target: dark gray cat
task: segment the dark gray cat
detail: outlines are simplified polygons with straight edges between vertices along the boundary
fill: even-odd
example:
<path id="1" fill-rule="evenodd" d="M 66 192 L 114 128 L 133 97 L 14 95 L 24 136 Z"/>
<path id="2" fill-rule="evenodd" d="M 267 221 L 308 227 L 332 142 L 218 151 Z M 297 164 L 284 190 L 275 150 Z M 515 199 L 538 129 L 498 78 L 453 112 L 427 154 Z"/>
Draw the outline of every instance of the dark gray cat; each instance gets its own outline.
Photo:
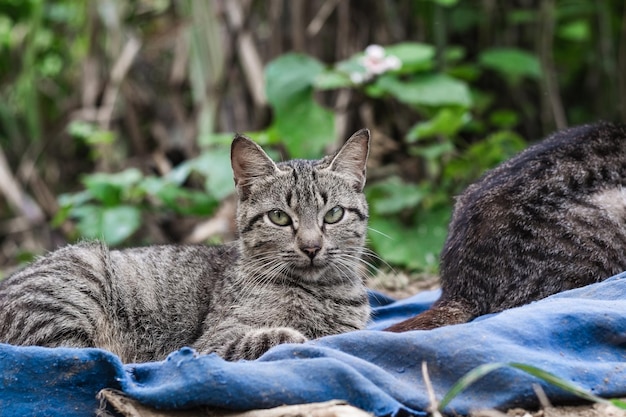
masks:
<path id="1" fill-rule="evenodd" d="M 163 359 L 168 353 L 187 345 L 203 352 L 216 352 L 228 360 L 256 358 L 272 346 L 282 343 L 300 343 L 309 339 L 363 328 L 370 317 L 361 261 L 367 226 L 368 208 L 362 191 L 365 181 L 365 168 L 369 145 L 369 131 L 361 130 L 353 135 L 336 154 L 317 161 L 294 160 L 276 164 L 253 142 L 241 136 L 235 137 L 230 153 L 239 201 L 237 215 L 240 239 L 234 244 L 215 247 L 193 246 L 158 246 L 111 251 L 99 243 L 84 243 L 62 248 L 39 260 L 0 283 L 0 342 L 22 345 L 85 347 L 101 347 L 116 353 L 125 363 Z"/>
<path id="2" fill-rule="evenodd" d="M 391 327 L 390 332 L 435 328 L 440 326 L 466 322 L 477 316 L 500 311 L 546 297 L 552 294 L 603 280 L 626 269 L 626 127 L 609 124 L 597 124 L 568 129 L 555 134 L 494 169 L 470 187 L 458 198 L 441 258 L 441 274 L 442 296 L 430 310 Z"/>

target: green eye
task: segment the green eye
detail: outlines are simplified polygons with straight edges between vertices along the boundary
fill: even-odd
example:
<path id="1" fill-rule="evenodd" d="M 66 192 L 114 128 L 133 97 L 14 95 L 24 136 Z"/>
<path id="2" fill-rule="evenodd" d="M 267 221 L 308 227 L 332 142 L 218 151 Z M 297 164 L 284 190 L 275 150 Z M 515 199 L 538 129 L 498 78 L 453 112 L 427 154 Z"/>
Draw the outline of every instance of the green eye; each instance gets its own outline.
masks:
<path id="1" fill-rule="evenodd" d="M 344 210 L 341 206 L 336 206 L 331 209 L 325 214 L 324 218 L 324 222 L 328 224 L 332 224 L 336 223 L 342 219 L 344 214 Z"/>
<path id="2" fill-rule="evenodd" d="M 291 218 L 283 211 L 282 210 L 274 209 L 276 210 L 271 210 L 268 214 L 269 219 L 275 224 L 281 226 L 286 226 L 291 224 L 292 222 Z"/>

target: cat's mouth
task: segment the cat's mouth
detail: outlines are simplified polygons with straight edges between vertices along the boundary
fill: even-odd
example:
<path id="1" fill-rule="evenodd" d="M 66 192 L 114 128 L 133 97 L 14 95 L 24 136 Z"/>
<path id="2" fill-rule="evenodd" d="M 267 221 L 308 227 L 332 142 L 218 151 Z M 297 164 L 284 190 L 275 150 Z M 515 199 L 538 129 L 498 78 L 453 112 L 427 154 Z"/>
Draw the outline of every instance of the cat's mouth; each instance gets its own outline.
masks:
<path id="1" fill-rule="evenodd" d="M 300 265 L 296 266 L 296 269 L 301 271 L 308 272 L 320 272 L 327 268 L 327 263 L 317 262 L 312 261 L 306 265 Z"/>
<path id="2" fill-rule="evenodd" d="M 317 276 L 323 272 L 328 268 L 328 263 L 314 259 L 307 263 L 302 263 L 294 266 L 294 268 L 296 275 L 312 277 Z"/>

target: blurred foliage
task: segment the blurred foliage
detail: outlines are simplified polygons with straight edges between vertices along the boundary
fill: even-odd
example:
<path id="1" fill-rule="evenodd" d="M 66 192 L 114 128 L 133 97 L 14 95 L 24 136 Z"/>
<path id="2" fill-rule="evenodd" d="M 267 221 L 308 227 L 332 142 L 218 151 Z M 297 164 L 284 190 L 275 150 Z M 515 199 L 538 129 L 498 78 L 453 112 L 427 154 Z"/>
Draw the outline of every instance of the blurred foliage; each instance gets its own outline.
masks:
<path id="1" fill-rule="evenodd" d="M 82 1 L 0 0 L 0 146 L 25 191 L 33 194 L 63 239 L 101 238 L 113 245 L 179 240 L 189 230 L 157 238 L 144 230 L 148 224 L 181 223 L 182 216 L 200 219 L 212 215 L 233 189 L 228 147 L 235 131 L 243 131 L 279 158 L 318 158 L 360 127 L 370 127 L 374 140 L 369 180 L 366 191 L 371 210 L 369 244 L 387 263 L 409 269 L 435 271 L 455 196 L 482 173 L 558 127 L 600 119 L 626 119 L 626 36 L 623 31 L 624 5 L 622 1 L 558 0 L 504 3 L 442 0 L 339 2 L 315 32 L 323 1 L 301 4 L 269 1 L 121 0 Z M 45 199 L 42 183 L 58 198 L 54 204 Z M 17 216 L 12 207 L 2 206 L 2 219 Z M 297 15 L 311 24 L 306 29 L 297 25 Z M 21 174 L 32 164 L 36 177 Z M 365 48 L 378 43 L 384 48 Z"/>

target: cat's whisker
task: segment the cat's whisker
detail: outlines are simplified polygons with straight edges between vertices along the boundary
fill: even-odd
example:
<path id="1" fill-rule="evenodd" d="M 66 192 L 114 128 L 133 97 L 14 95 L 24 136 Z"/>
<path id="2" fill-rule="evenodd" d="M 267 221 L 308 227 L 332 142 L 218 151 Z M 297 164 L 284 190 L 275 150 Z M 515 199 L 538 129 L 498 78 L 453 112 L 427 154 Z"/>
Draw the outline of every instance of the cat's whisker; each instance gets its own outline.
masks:
<path id="1" fill-rule="evenodd" d="M 371 249 L 367 247 L 347 247 L 342 250 L 346 253 L 357 254 L 354 256 L 360 256 L 365 261 L 370 262 L 368 259 L 374 260 L 370 263 L 368 264 L 371 268 L 376 270 L 377 272 L 381 272 L 381 269 L 374 264 L 373 261 L 377 261 L 381 263 L 392 272 L 396 273 L 394 267 L 385 260 L 379 256 L 376 252 Z"/>
<path id="2" fill-rule="evenodd" d="M 257 265 L 252 269 L 250 269 L 248 264 L 246 270 L 246 279 L 242 285 L 244 289 L 240 295 L 240 299 L 247 299 L 253 291 L 261 291 L 269 285 L 281 272 L 285 267 L 285 263 L 273 258 L 269 264 Z"/>
<path id="3" fill-rule="evenodd" d="M 354 266 L 349 264 L 348 265 L 344 264 L 340 265 L 344 268 L 345 273 L 351 276 L 354 276 Z M 364 282 L 366 281 L 368 277 L 372 276 L 372 273 L 366 270 L 363 270 L 363 274 L 359 274 L 360 279 Z"/>
<path id="4" fill-rule="evenodd" d="M 332 266 L 338 266 L 343 268 L 342 271 L 352 277 L 356 276 L 354 275 L 360 276 L 362 272 L 364 273 L 368 273 L 367 268 L 364 269 L 360 268 L 362 262 L 358 262 L 358 258 L 354 259 L 349 257 L 338 257 Z"/>
<path id="5" fill-rule="evenodd" d="M 358 269 L 359 265 L 351 260 L 350 259 L 346 259 L 340 258 L 333 265 L 339 268 L 344 268 L 340 271 L 349 277 L 353 277 Z"/>
<path id="6" fill-rule="evenodd" d="M 356 261 L 360 264 L 366 265 L 369 268 L 365 268 L 369 271 L 370 270 L 378 272 L 380 270 L 377 266 L 370 262 L 364 259 L 359 256 L 351 255 L 347 253 L 343 253 L 342 256 Z"/>
<path id="7" fill-rule="evenodd" d="M 340 262 L 334 264 L 333 263 L 331 268 L 337 272 L 343 280 L 349 281 L 353 274 L 350 269 L 351 268 L 347 267 Z M 346 268 L 345 270 L 341 268 Z"/>
<path id="8" fill-rule="evenodd" d="M 395 240 L 390 236 L 385 233 L 378 230 L 370 226 L 368 226 L 367 229 L 384 237 L 391 240 Z"/>
<path id="9" fill-rule="evenodd" d="M 371 258 L 376 261 L 380 262 L 391 271 L 395 273 L 395 269 L 391 264 L 381 257 L 374 251 L 367 247 L 362 247 L 363 255 L 366 258 Z M 380 271 L 380 268 L 377 268 L 378 271 Z"/>

